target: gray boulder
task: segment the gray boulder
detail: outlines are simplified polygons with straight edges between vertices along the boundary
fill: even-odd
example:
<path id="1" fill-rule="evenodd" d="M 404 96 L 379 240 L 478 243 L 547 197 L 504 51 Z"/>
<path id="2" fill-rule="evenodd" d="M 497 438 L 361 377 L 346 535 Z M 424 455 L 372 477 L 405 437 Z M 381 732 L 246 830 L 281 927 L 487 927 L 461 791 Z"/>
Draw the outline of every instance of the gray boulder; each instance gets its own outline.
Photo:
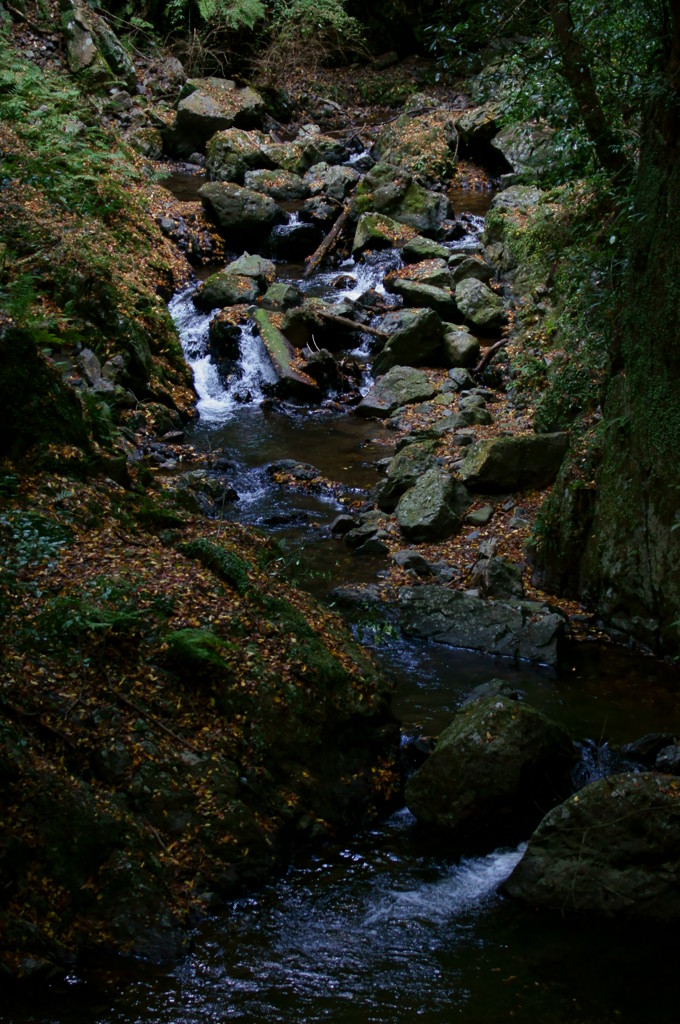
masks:
<path id="1" fill-rule="evenodd" d="M 217 132 L 234 127 L 243 128 L 261 128 L 265 110 L 264 101 L 258 92 L 248 86 L 237 86 L 234 81 L 212 77 L 202 79 L 189 79 L 184 88 L 186 93 L 179 103 L 174 128 L 174 134 L 179 151 L 202 150 L 210 138 Z"/>
<path id="2" fill-rule="evenodd" d="M 231 128 L 216 133 L 209 141 L 206 148 L 206 168 L 212 181 L 229 181 L 237 183 L 243 183 L 246 172 L 256 168 L 271 167 L 270 161 L 266 158 L 262 148 L 268 141 L 268 137 L 260 131 L 248 131 L 236 128 Z"/>
<path id="3" fill-rule="evenodd" d="M 479 598 L 437 586 L 401 590 L 399 599 L 402 627 L 405 634 L 438 641 L 454 646 L 541 664 L 555 665 L 558 660 L 560 645 L 565 633 L 565 621 L 563 616 L 549 607 L 529 601 L 511 602 Z"/>
<path id="4" fill-rule="evenodd" d="M 413 486 L 402 495 L 397 504 L 396 511 L 397 522 L 404 536 L 415 542 L 425 542 L 450 536 L 459 528 L 462 515 L 471 502 L 467 490 L 446 470 L 438 466 L 434 466 L 418 477 Z"/>
<path id="5" fill-rule="evenodd" d="M 404 405 L 429 399 L 434 396 L 434 389 L 423 372 L 408 366 L 394 366 L 376 381 L 356 408 L 356 413 L 361 416 L 385 418 Z"/>
<path id="6" fill-rule="evenodd" d="M 540 180 L 549 172 L 558 155 L 555 150 L 555 132 L 545 123 L 526 123 L 505 127 L 491 139 L 491 147 L 499 153 L 510 167 L 511 172 L 503 181 L 513 180 L 518 177 L 528 177 L 532 180 Z"/>
<path id="7" fill-rule="evenodd" d="M 422 824 L 443 830 L 461 845 L 478 849 L 491 849 L 499 845 L 513 844 L 527 836 L 546 812 L 569 790 L 569 771 L 574 759 L 574 747 L 566 731 L 530 705 L 496 694 L 464 705 L 438 739 L 435 750 L 407 783 L 405 794 L 407 806 Z"/>
<path id="8" fill-rule="evenodd" d="M 306 198 L 308 194 L 308 190 L 301 177 L 293 172 L 277 169 L 273 170 L 263 169 L 246 171 L 244 178 L 244 186 L 256 192 L 263 193 L 278 201 L 287 202 L 294 201 Z"/>
<path id="9" fill-rule="evenodd" d="M 388 290 L 402 297 L 405 305 L 409 307 L 426 308 L 433 310 L 443 319 L 448 320 L 458 317 L 459 311 L 452 293 L 450 287 L 441 287 L 403 277 L 396 277 L 386 283 Z"/>
<path id="10" fill-rule="evenodd" d="M 416 483 L 419 478 L 434 465 L 434 454 L 435 444 L 432 440 L 407 445 L 392 458 L 387 469 L 387 478 L 379 489 L 377 502 L 380 508 L 389 511 L 394 510 L 401 495 Z"/>
<path id="11" fill-rule="evenodd" d="M 253 304 L 260 293 L 260 288 L 256 280 L 252 277 L 241 274 L 233 273 L 226 270 L 213 275 L 201 285 L 194 295 L 193 300 L 197 308 L 204 311 L 240 304 Z"/>
<path id="12" fill-rule="evenodd" d="M 568 434 L 562 432 L 542 435 L 530 434 L 498 437 L 477 442 L 470 447 L 460 471 L 461 479 L 472 489 L 490 492 L 512 491 L 523 488 L 547 486 L 554 481 L 568 447 L 569 441 Z"/>
<path id="13" fill-rule="evenodd" d="M 673 776 L 650 772 L 619 774 L 595 781 L 550 811 L 532 835 L 526 853 L 504 886 L 507 893 L 534 906 L 621 917 L 666 924 L 677 924 L 680 919 L 680 782 Z"/>
<path id="14" fill-rule="evenodd" d="M 458 328 L 452 325 L 445 325 L 445 332 L 442 343 L 445 360 L 445 364 L 451 367 L 472 368 L 478 363 L 480 356 L 480 345 L 478 340 L 464 329 Z"/>
<path id="15" fill-rule="evenodd" d="M 464 279 L 473 278 L 486 283 L 493 277 L 493 269 L 479 257 L 469 255 L 461 253 L 452 255 L 449 261 L 451 280 L 455 284 Z"/>
<path id="16" fill-rule="evenodd" d="M 457 283 L 455 289 L 455 301 L 465 322 L 481 332 L 489 332 L 499 329 L 505 323 L 507 316 L 502 299 L 481 281 L 474 278 L 467 278 Z"/>
<path id="17" fill-rule="evenodd" d="M 390 336 L 382 349 L 374 359 L 373 368 L 376 374 L 384 373 L 392 367 L 399 366 L 415 366 L 441 358 L 441 346 L 443 335 L 443 324 L 439 315 L 431 309 L 401 311 L 396 317 L 389 314 L 381 322 L 381 329 L 390 331 L 391 326 L 395 324 L 400 325 Z"/>
<path id="18" fill-rule="evenodd" d="M 275 225 L 285 220 L 285 215 L 278 205 L 270 197 L 228 182 L 212 182 L 202 186 L 198 193 L 209 214 L 213 216 L 222 230 L 240 236 L 255 234 L 263 235 Z"/>
<path id="19" fill-rule="evenodd" d="M 449 249 L 445 246 L 433 240 L 417 234 L 402 247 L 402 256 L 405 262 L 410 263 L 418 263 L 425 260 L 436 259 L 448 260 L 451 254 Z"/>
<path id="20" fill-rule="evenodd" d="M 378 213 L 365 213 L 359 219 L 355 232 L 352 248 L 353 254 L 359 254 L 368 249 L 380 249 L 398 247 L 407 242 L 414 234 L 413 229 L 384 214 Z"/>
<path id="21" fill-rule="evenodd" d="M 311 167 L 304 177 L 304 183 L 312 196 L 321 194 L 338 202 L 342 202 L 360 179 L 360 173 L 352 167 L 346 166 L 331 166 L 326 162 L 322 162 Z"/>

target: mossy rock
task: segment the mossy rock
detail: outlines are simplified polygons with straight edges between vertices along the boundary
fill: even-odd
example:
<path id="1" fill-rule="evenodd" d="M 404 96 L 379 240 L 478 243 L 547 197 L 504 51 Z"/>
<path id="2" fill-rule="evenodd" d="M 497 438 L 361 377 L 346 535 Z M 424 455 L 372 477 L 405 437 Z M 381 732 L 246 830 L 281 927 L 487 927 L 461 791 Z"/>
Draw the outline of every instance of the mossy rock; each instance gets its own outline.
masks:
<path id="1" fill-rule="evenodd" d="M 227 181 L 242 184 L 247 171 L 263 167 L 271 167 L 271 162 L 262 149 L 268 141 L 268 136 L 259 131 L 248 131 L 236 128 L 231 128 L 214 134 L 207 144 L 206 151 L 206 167 L 212 181 Z"/>

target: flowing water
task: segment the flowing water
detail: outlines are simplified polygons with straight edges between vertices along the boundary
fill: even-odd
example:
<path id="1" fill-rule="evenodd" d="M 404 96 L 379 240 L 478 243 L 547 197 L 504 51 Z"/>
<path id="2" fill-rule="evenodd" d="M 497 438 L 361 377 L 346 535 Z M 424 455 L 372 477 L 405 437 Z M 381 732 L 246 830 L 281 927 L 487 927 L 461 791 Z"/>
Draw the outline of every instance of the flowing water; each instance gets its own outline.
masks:
<path id="1" fill-rule="evenodd" d="M 298 853 L 284 877 L 226 907 L 196 933 L 186 959 L 172 969 L 132 963 L 122 971 L 96 971 L 71 977 L 51 991 L 48 1004 L 22 993 L 21 1004 L 0 1007 L 0 1024 L 222 1024 L 226 1021 L 355 1024 L 436 1024 L 453 1021 L 487 1024 L 512 1020 L 549 1024 L 670 1023 L 678 1019 L 673 945 L 664 933 L 534 913 L 504 900 L 497 890 L 521 856 L 522 848 L 461 860 L 423 838 L 406 808 L 380 826 L 344 844 Z M 242 329 L 240 365 L 226 378 L 210 360 L 207 333 L 210 316 L 196 312 L 189 288 L 170 303 L 195 380 L 200 418 L 190 442 L 231 460 L 239 501 L 225 514 L 268 530 L 287 544 L 290 555 L 308 565 L 306 585 L 324 595 L 335 583 L 375 579 L 385 564 L 378 559 L 358 558 L 328 530 L 345 497 L 363 496 L 378 480 L 374 461 L 390 453 L 390 431 L 329 406 L 313 411 L 271 405 L 265 391 L 273 376 L 259 339 L 249 327 Z M 621 764 L 608 744 L 628 742 L 647 732 L 680 729 L 680 704 L 674 674 L 626 651 L 592 645 L 574 648 L 556 674 L 431 644 L 405 642 L 382 628 L 361 634 L 395 683 L 394 708 L 407 733 L 437 734 L 473 687 L 493 676 L 506 678 L 582 740 L 581 783 Z M 382 288 L 382 275 L 399 264 L 399 255 L 389 251 L 357 265 L 353 260 L 301 284 L 308 293 L 338 300 Z M 313 463 L 335 486 L 314 494 L 277 489 L 265 467 L 283 458 Z M 475 248 L 484 210 L 478 208 L 468 219 L 470 232 L 456 247 Z M 367 362 L 368 343 L 358 339 L 355 356 Z M 299 268 L 288 268 L 287 277 L 299 278 Z M 371 383 L 366 366 L 362 390 Z"/>

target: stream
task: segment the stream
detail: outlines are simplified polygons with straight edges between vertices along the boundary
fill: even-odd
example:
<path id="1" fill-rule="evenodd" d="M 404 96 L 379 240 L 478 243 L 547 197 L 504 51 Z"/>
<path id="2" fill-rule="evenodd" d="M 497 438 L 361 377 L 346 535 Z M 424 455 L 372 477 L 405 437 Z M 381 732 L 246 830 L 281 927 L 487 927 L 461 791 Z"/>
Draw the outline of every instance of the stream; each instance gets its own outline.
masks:
<path id="1" fill-rule="evenodd" d="M 70 977 L 50 994 L 49 1003 L 31 1001 L 24 993 L 21 1007 L 0 1008 L 0 1024 L 221 1024 L 225 1021 L 357 1024 L 522 1021 L 550 1024 L 676 1022 L 677 1004 L 672 945 L 661 930 L 563 918 L 516 907 L 497 893 L 521 856 L 522 848 L 497 850 L 486 856 L 456 860 L 421 836 L 405 807 L 379 826 L 344 843 L 298 854 L 285 876 L 226 907 L 198 931 L 184 961 L 171 968 L 141 964 Z M 274 486 L 265 467 L 282 458 L 312 463 L 345 494 L 361 496 L 378 482 L 375 460 L 390 453 L 388 428 L 359 418 L 333 404 L 312 410 L 270 404 L 264 393 L 273 376 L 259 339 L 249 326 L 242 329 L 240 366 L 226 380 L 210 360 L 206 335 L 210 316 L 194 309 L 190 288 L 174 297 L 170 305 L 197 388 L 199 419 L 187 440 L 196 447 L 229 458 L 239 499 L 225 514 L 272 533 L 304 567 L 303 584 L 321 596 L 340 583 L 376 581 L 385 560 L 356 555 L 328 529 L 342 507 L 337 493 L 301 493 Z M 473 687 L 494 676 L 505 678 L 583 741 L 582 781 L 607 773 L 613 763 L 609 744 L 628 742 L 650 731 L 667 731 L 680 721 L 673 673 L 623 649 L 594 645 L 574 646 L 557 673 L 432 644 L 409 642 L 380 629 L 361 634 L 395 684 L 394 710 L 406 733 L 437 734 Z M 383 274 L 399 264 L 398 253 L 389 250 L 363 263 L 347 262 L 304 283 L 298 266 L 282 272 L 309 293 L 338 301 L 380 288 Z M 469 234 L 455 246 L 475 248 L 484 215 L 477 196 L 461 195 L 459 210 L 467 207 Z M 369 350 L 359 340 L 353 356 L 366 363 Z M 360 388 L 365 392 L 371 381 L 367 368 Z M 348 279 L 341 290 L 333 286 L 340 274 Z"/>

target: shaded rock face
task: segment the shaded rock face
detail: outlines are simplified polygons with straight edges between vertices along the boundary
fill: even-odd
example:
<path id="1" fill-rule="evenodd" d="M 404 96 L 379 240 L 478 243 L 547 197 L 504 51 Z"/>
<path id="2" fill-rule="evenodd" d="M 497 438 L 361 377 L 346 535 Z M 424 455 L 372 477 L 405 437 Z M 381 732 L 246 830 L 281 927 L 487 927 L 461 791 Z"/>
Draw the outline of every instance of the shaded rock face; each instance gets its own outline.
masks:
<path id="1" fill-rule="evenodd" d="M 263 98 L 251 87 L 239 87 L 233 81 L 219 78 L 190 79 L 184 89 L 191 90 L 179 103 L 174 129 L 174 134 L 177 148 L 182 153 L 203 149 L 210 138 L 217 132 L 234 127 L 243 128 L 260 128 L 265 110 Z"/>
<path id="2" fill-rule="evenodd" d="M 562 798 L 569 787 L 569 771 L 575 756 L 573 743 L 564 729 L 530 706 L 495 694 L 462 707 L 439 738 L 435 751 L 407 783 L 405 794 L 407 806 L 422 824 L 444 831 L 463 847 L 490 849 L 501 844 L 513 844 L 526 837 L 542 816 Z"/>
<path id="3" fill-rule="evenodd" d="M 399 601 L 402 630 L 408 635 L 439 641 L 454 646 L 541 664 L 556 665 L 565 628 L 564 617 L 547 606 L 528 601 L 509 602 L 498 600 L 485 600 L 439 586 L 431 585 L 414 588 L 404 588 L 400 593 Z"/>
<path id="4" fill-rule="evenodd" d="M 484 491 L 509 491 L 526 487 L 543 487 L 554 481 L 568 447 L 569 439 L 565 432 L 551 434 L 504 436 L 478 442 L 472 445 L 460 470 L 461 479 L 469 488 Z"/>
<path id="5" fill-rule="evenodd" d="M 359 416 L 386 418 L 401 406 L 411 403 L 426 400 L 433 397 L 435 393 L 424 372 L 406 366 L 394 366 L 378 379 L 357 407 L 356 412 Z"/>
<path id="6" fill-rule="evenodd" d="M 667 924 L 680 922 L 680 779 L 660 773 L 624 773 L 595 781 L 551 811 L 540 824 L 531 838 L 526 852 L 505 886 L 507 894 L 532 904 L 555 909 L 624 917 Z"/>
<path id="7" fill-rule="evenodd" d="M 417 366 L 441 355 L 441 346 L 444 330 L 442 321 L 438 314 L 430 309 L 420 309 L 402 313 L 391 319 L 389 314 L 384 320 L 382 326 L 389 328 L 390 323 L 396 323 L 401 325 L 388 339 L 380 353 L 375 357 L 373 367 L 376 374 L 384 373 L 394 366 Z"/>
<path id="8" fill-rule="evenodd" d="M 442 539 L 452 534 L 459 528 L 462 514 L 468 506 L 470 501 L 468 492 L 448 471 L 440 467 L 434 466 L 419 477 L 414 484 L 399 500 L 396 510 L 397 521 L 402 532 L 408 539 L 418 542 Z"/>

